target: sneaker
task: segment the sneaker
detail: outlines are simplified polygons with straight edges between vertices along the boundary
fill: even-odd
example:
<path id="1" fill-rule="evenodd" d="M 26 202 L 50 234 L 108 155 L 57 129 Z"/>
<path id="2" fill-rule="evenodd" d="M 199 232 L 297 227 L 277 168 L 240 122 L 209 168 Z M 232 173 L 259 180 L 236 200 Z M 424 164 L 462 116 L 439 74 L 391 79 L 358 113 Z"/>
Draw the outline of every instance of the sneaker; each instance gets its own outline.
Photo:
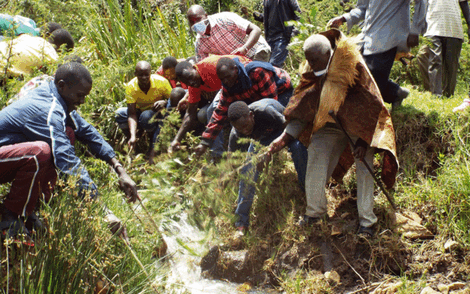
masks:
<path id="1" fill-rule="evenodd" d="M 397 97 L 395 101 L 392 104 L 392 111 L 401 106 L 403 100 L 407 98 L 410 92 L 409 90 L 403 87 L 399 87 L 399 89 L 397 93 Z"/>
<path id="2" fill-rule="evenodd" d="M 470 99 L 464 99 L 463 103 L 453 109 L 453 112 L 461 111 L 470 106 Z"/>
<path id="3" fill-rule="evenodd" d="M 360 225 L 358 230 L 357 233 L 358 236 L 363 237 L 367 239 L 371 239 L 373 237 L 374 233 L 374 229 L 372 227 L 368 227 L 362 226 Z"/>
<path id="4" fill-rule="evenodd" d="M 315 224 L 321 221 L 322 219 L 322 217 L 311 217 L 307 215 L 305 215 L 299 220 L 298 225 L 300 227 L 310 226 Z"/>

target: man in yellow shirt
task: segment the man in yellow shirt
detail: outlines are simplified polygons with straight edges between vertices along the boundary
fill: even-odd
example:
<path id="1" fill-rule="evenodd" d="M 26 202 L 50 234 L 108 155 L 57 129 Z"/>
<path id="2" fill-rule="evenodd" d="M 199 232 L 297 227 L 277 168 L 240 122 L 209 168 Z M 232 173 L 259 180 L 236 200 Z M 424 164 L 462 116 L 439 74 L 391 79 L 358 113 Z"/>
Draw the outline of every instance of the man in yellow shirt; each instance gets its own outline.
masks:
<path id="1" fill-rule="evenodd" d="M 149 162 L 153 163 L 154 151 L 153 147 L 160 130 L 160 124 L 155 121 L 151 122 L 152 118 L 159 115 L 159 112 L 165 108 L 172 89 L 168 80 L 161 76 L 156 74 L 151 74 L 151 65 L 145 61 L 139 61 L 136 66 L 135 71 L 135 77 L 129 83 L 125 84 L 127 107 L 120 108 L 116 112 L 116 121 L 121 129 L 129 136 L 128 144 L 131 148 L 135 147 L 137 140 L 137 129 L 141 128 L 150 134 L 150 145 L 147 154 Z"/>

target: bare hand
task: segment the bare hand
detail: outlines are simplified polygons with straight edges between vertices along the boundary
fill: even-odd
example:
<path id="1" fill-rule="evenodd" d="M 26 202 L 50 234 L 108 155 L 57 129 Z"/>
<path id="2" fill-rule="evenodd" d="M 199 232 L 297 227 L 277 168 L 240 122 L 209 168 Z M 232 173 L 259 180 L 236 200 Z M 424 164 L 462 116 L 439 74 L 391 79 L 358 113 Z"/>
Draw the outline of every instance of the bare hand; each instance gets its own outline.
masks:
<path id="1" fill-rule="evenodd" d="M 174 140 L 174 142 L 173 140 L 168 148 L 168 153 L 170 153 L 170 154 L 177 151 L 181 149 L 181 143 L 178 141 Z"/>
<path id="2" fill-rule="evenodd" d="M 364 160 L 364 157 L 366 153 L 368 145 L 366 142 L 361 139 L 358 139 L 356 142 L 353 153 L 354 157 L 362 161 Z"/>
<path id="3" fill-rule="evenodd" d="M 128 174 L 124 172 L 120 175 L 119 180 L 119 185 L 121 189 L 122 190 L 123 190 L 129 202 L 135 202 L 139 197 L 137 192 L 137 188 L 135 182 L 127 175 Z"/>
<path id="4" fill-rule="evenodd" d="M 199 144 L 194 150 L 195 153 L 197 157 L 199 157 L 205 153 L 208 148 L 208 146 L 203 144 Z"/>
<path id="5" fill-rule="evenodd" d="M 131 137 L 128 142 L 128 147 L 129 145 L 130 150 L 134 149 L 134 148 L 136 144 L 137 140 L 135 135 L 131 135 Z"/>
<path id="6" fill-rule="evenodd" d="M 345 18 L 342 16 L 338 16 L 328 21 L 327 26 L 327 27 L 338 28 L 345 22 Z"/>
<path id="7" fill-rule="evenodd" d="M 245 56 L 248 51 L 248 50 L 245 46 L 241 46 L 243 47 L 240 47 L 236 49 L 229 54 L 233 55 L 238 55 Z"/>
<path id="8" fill-rule="evenodd" d="M 164 109 L 165 109 L 167 102 L 164 100 L 158 100 L 160 101 L 156 101 L 153 106 L 153 110 L 156 112 L 158 112 Z"/>
<path id="9" fill-rule="evenodd" d="M 271 155 L 278 152 L 284 148 L 287 144 L 287 138 L 285 133 L 284 133 L 281 135 L 273 141 L 270 145 L 268 149 L 268 153 Z"/>
<path id="10" fill-rule="evenodd" d="M 410 49 L 411 48 L 415 47 L 419 45 L 419 35 L 413 34 L 409 34 L 407 40 L 407 45 Z"/>
<path id="11" fill-rule="evenodd" d="M 177 106 L 177 110 L 179 111 L 183 111 L 187 109 L 188 103 L 188 99 L 186 95 L 184 98 L 180 100 Z"/>
<path id="12" fill-rule="evenodd" d="M 269 161 L 271 161 L 272 155 L 271 157 L 271 153 L 267 152 L 258 157 L 257 168 L 258 172 L 262 172 L 262 171 Z"/>

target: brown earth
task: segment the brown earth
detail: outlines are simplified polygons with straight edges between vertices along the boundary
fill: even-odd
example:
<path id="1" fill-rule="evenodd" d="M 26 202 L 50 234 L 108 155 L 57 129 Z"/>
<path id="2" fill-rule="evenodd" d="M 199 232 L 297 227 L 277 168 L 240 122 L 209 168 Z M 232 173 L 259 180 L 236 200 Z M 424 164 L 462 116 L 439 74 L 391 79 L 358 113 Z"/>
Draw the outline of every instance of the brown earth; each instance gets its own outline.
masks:
<path id="1" fill-rule="evenodd" d="M 221 247 L 215 246 L 202 260 L 201 267 L 206 277 L 248 284 L 263 288 L 282 288 L 280 282 L 288 277 L 292 279 L 298 277 L 320 281 L 328 286 L 328 293 L 369 293 L 374 290 L 378 293 L 395 293 L 392 287 L 399 288 L 392 281 L 399 281 L 402 276 L 406 275 L 408 279 L 418 281 L 425 275 L 427 279 L 427 285 L 437 289 L 438 284 L 449 284 L 453 282 L 464 281 L 470 276 L 470 259 L 469 250 L 454 242 L 450 248 L 444 249 L 444 240 L 433 239 L 433 228 L 429 229 L 421 225 L 422 219 L 428 217 L 424 213 L 420 216 L 409 211 L 401 211 L 393 212 L 385 203 L 376 213 L 379 219 L 374 238 L 368 239 L 356 235 L 358 223 L 356 200 L 336 187 L 329 191 L 329 220 L 306 228 L 292 227 L 293 231 L 289 236 L 282 232 L 268 236 L 262 241 L 250 246 L 244 241 L 251 236 L 234 237 Z M 422 210 L 430 212 L 426 207 Z M 343 196 L 338 199 L 338 193 Z"/>

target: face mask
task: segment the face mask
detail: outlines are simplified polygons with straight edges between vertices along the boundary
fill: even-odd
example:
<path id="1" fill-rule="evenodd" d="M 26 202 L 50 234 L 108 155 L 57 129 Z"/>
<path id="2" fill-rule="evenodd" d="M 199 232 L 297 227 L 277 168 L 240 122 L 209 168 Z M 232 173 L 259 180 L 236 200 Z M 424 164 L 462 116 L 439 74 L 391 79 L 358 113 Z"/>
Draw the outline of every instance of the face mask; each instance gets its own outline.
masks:
<path id="1" fill-rule="evenodd" d="M 328 70 L 329 65 L 332 58 L 332 52 L 329 59 L 329 60 L 325 69 L 319 71 L 315 71 L 313 72 L 316 77 L 320 77 L 326 74 Z"/>
<path id="2" fill-rule="evenodd" d="M 194 32 L 200 35 L 203 35 L 205 32 L 207 28 L 208 24 L 205 19 L 193 25 L 191 28 Z"/>

